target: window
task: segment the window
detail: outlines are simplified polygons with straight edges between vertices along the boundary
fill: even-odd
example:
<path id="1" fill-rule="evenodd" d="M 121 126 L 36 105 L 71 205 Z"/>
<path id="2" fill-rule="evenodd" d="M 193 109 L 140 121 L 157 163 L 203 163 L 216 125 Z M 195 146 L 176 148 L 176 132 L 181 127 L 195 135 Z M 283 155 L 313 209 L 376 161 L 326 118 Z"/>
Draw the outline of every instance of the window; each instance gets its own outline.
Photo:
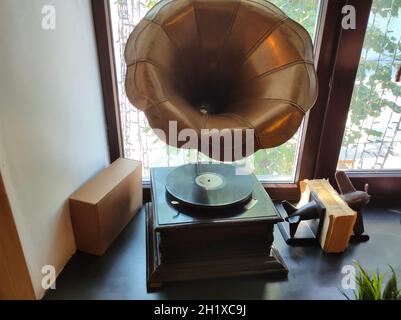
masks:
<path id="1" fill-rule="evenodd" d="M 355 84 L 338 164 L 338 169 L 366 170 L 401 169 L 401 86 L 395 82 L 396 73 L 401 61 L 401 1 L 374 0 L 370 16 L 357 76 Z"/>
<path id="2" fill-rule="evenodd" d="M 124 61 L 124 48 L 131 31 L 144 15 L 158 1 L 152 0 L 110 0 L 110 5 L 116 70 L 117 76 L 124 155 L 128 158 L 141 160 L 143 164 L 143 175 L 145 179 L 149 177 L 149 168 L 156 166 L 176 166 L 196 159 L 196 151 L 178 149 L 168 146 L 157 138 L 153 133 L 143 113 L 139 111 L 130 104 L 125 94 L 124 84 L 126 67 Z M 273 149 L 259 151 L 250 158 L 255 168 L 255 172 L 261 180 L 279 182 L 294 182 L 300 133 L 298 132 L 292 139 L 283 145 Z M 278 6 L 292 18 L 300 23 L 308 30 L 312 37 L 314 36 L 318 19 L 320 0 L 275 0 L 271 1 Z M 205 157 L 201 154 L 201 159 Z"/>

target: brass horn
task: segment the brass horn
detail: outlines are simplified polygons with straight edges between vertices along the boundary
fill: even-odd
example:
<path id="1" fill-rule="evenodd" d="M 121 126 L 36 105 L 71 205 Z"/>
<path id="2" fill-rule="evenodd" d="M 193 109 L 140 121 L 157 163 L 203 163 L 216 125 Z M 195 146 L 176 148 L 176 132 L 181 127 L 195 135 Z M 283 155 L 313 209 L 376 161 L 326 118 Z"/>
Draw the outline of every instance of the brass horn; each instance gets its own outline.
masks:
<path id="1" fill-rule="evenodd" d="M 275 147 L 287 141 L 296 133 L 306 112 L 314 105 L 318 91 L 317 78 L 314 66 L 312 41 L 307 31 L 271 3 L 263 0 L 164 0 L 155 5 L 134 29 L 126 45 L 125 58 L 127 66 L 126 93 L 132 104 L 144 112 L 152 128 L 162 129 L 166 134 L 166 143 L 179 147 L 184 145 L 186 141 L 171 140 L 169 136 L 169 121 L 176 121 L 178 131 L 188 128 L 195 130 L 200 138 L 205 129 L 254 130 L 254 149 L 242 156 L 246 156 L 258 150 Z M 221 149 L 234 148 L 231 143 Z"/>

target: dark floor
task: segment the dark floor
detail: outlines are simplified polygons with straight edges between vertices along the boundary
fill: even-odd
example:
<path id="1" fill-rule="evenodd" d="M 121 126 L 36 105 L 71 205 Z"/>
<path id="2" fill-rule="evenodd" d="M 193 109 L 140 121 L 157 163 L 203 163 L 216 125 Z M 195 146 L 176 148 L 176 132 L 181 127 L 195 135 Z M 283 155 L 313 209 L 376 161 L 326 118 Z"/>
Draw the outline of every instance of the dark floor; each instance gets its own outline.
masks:
<path id="1" fill-rule="evenodd" d="M 145 222 L 144 211 L 139 213 L 103 257 L 96 257 L 81 253 L 75 255 L 57 280 L 57 289 L 48 292 L 45 299 L 344 299 L 339 290 L 343 276 L 341 270 L 344 265 L 351 264 L 354 259 L 360 261 L 363 266 L 372 271 L 378 267 L 386 272 L 390 263 L 400 276 L 401 272 L 401 205 L 395 205 L 390 208 L 372 206 L 365 211 L 365 227 L 371 238 L 369 242 L 357 245 L 351 245 L 345 253 L 340 255 L 327 255 L 318 248 L 292 248 L 285 244 L 278 230 L 275 231 L 275 243 L 290 271 L 288 280 L 269 282 L 266 276 L 259 276 L 179 283 L 164 287 L 160 292 L 150 294 L 146 293 L 145 274 Z"/>

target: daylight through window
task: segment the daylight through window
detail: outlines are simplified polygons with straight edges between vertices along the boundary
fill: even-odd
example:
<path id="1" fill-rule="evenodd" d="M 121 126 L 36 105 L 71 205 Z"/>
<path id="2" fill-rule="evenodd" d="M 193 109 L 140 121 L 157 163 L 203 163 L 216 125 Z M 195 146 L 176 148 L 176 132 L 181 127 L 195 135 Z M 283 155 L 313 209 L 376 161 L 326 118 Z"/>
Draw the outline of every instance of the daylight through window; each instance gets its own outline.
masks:
<path id="1" fill-rule="evenodd" d="M 124 86 L 126 67 L 124 61 L 124 50 L 127 39 L 135 26 L 147 12 L 157 1 L 153 0 L 110 0 L 110 6 L 113 34 L 113 39 L 118 87 L 124 153 L 125 157 L 143 161 L 143 175 L 146 180 L 149 176 L 149 168 L 157 166 L 176 166 L 195 160 L 197 156 L 196 150 L 181 150 L 168 146 L 154 135 L 143 113 L 132 106 L 127 99 Z M 297 161 L 299 138 L 299 131 L 293 138 L 283 145 L 273 149 L 259 151 L 250 159 L 259 178 L 264 181 L 285 182 L 290 182 L 294 180 Z M 314 38 L 319 10 L 319 0 L 275 0 L 270 1 L 282 9 L 285 13 L 305 27 Z M 207 158 L 202 155 L 201 159 Z"/>
<path id="2" fill-rule="evenodd" d="M 365 39 L 345 132 L 338 164 L 338 169 L 367 170 L 401 169 L 401 86 L 395 82 L 397 70 L 401 63 L 401 1 L 374 0 L 370 16 L 368 28 Z"/>

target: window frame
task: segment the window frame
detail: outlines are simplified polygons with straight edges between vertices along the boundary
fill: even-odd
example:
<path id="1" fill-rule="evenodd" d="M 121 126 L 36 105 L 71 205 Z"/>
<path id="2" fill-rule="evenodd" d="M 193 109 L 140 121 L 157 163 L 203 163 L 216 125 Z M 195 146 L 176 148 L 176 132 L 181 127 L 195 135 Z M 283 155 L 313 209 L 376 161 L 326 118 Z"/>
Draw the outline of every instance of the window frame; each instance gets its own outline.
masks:
<path id="1" fill-rule="evenodd" d="M 92 0 L 92 11 L 97 48 L 103 97 L 104 109 L 106 124 L 108 143 L 110 161 L 113 162 L 124 155 L 123 148 L 122 133 L 120 121 L 120 113 L 118 93 L 114 51 L 112 39 L 112 34 L 109 2 L 106 0 Z"/>
<path id="2" fill-rule="evenodd" d="M 296 171 L 294 183 L 279 183 L 269 182 L 262 185 L 274 200 L 299 200 L 299 182 L 305 179 L 328 178 L 333 182 L 345 128 L 357 71 L 369 18 L 372 0 L 321 0 L 321 10 L 317 24 L 315 47 L 315 63 L 318 76 L 320 90 L 316 104 L 306 115 L 300 138 Z M 110 11 L 108 0 L 92 0 L 93 14 L 101 77 L 110 157 L 111 162 L 123 156 L 123 148 L 114 61 L 114 55 L 111 30 Z M 401 193 L 401 170 L 396 172 L 349 172 L 350 177 L 359 189 L 365 181 L 371 185 L 370 193 L 377 198 L 399 197 Z M 343 30 L 341 25 L 342 17 L 341 9 L 345 5 L 354 5 L 357 15 L 357 28 L 353 30 Z M 150 182 L 144 181 L 143 185 L 145 201 L 150 201 Z M 389 186 L 397 187 L 399 191 L 389 191 Z M 329 119 L 339 119 L 335 123 Z"/>

